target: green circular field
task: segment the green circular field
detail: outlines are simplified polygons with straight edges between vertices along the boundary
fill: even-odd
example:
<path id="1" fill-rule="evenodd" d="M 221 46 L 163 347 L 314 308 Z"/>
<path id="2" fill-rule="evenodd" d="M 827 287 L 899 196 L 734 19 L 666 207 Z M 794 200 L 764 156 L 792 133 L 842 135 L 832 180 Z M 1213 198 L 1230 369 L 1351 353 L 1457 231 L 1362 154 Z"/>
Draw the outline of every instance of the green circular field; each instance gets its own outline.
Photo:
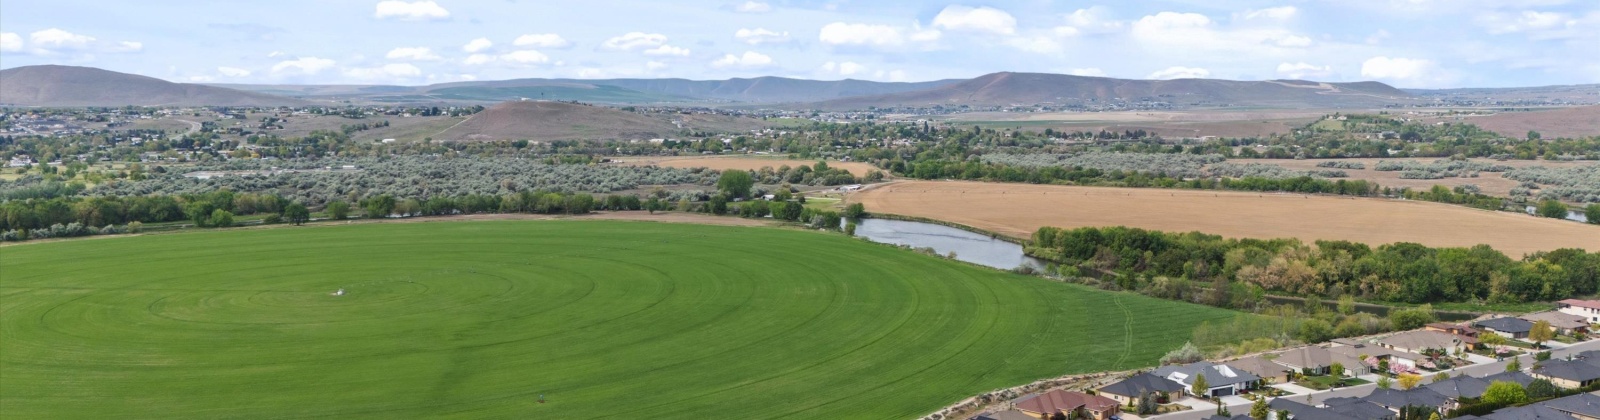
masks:
<path id="1" fill-rule="evenodd" d="M 1183 343 L 1200 321 L 1231 317 L 1231 312 L 995 272 L 831 234 L 783 229 L 590 221 L 503 221 L 347 225 L 207 232 L 40 243 L 0 248 L 0 414 L 8 418 L 430 417 L 561 418 L 902 418 L 918 416 L 970 395 L 1047 376 L 1153 364 L 1159 355 Z"/>

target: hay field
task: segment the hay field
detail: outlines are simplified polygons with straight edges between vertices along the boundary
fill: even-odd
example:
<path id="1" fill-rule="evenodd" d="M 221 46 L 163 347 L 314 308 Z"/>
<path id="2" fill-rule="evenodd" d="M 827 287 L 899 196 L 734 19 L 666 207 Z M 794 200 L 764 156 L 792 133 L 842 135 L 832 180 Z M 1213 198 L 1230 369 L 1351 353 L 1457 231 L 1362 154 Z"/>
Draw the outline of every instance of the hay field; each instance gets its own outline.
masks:
<path id="1" fill-rule="evenodd" d="M 743 170 L 755 170 L 765 167 L 777 168 L 784 165 L 792 167 L 801 166 L 814 166 L 817 160 L 801 160 L 781 158 L 767 158 L 743 156 L 674 156 L 652 157 L 615 157 L 610 159 L 621 164 L 639 166 L 652 165 L 676 168 L 706 168 L 716 170 L 738 169 Z M 855 176 L 865 176 L 868 172 L 879 169 L 870 164 L 861 162 L 826 161 L 828 167 L 845 169 Z"/>
<path id="2" fill-rule="evenodd" d="M 1600 226 L 1501 212 L 1493 212 L 1443 204 L 1363 198 L 1237 192 L 1059 186 L 971 182 L 909 181 L 883 185 L 855 194 L 850 200 L 863 203 L 868 211 L 924 217 L 959 223 L 1019 237 L 1028 237 L 1039 227 L 1127 226 L 1174 232 L 1196 231 L 1233 237 L 1266 238 L 1296 237 L 1308 242 L 1320 239 L 1343 239 L 1376 245 L 1398 242 L 1415 242 L 1427 245 L 1460 247 L 1488 244 L 1515 258 L 1534 251 L 1571 247 L 1600 250 Z"/>
<path id="3" fill-rule="evenodd" d="M 5 248 L 0 269 L 0 417 L 24 419 L 64 418 L 506 418 L 510 419 L 913 418 L 975 394 L 1055 375 L 1152 366 L 1164 352 L 1182 345 L 1200 322 L 1230 319 L 1238 312 L 998 272 L 832 234 L 785 229 L 610 221 L 478 221 L 446 223 L 379 223 L 197 232 L 37 243 Z"/>
<path id="4" fill-rule="evenodd" d="M 1351 180 L 1365 180 L 1375 182 L 1382 186 L 1394 188 L 1410 188 L 1414 190 L 1425 190 L 1437 185 L 1452 187 L 1471 184 L 1479 186 L 1484 194 L 1502 197 L 1508 196 L 1511 188 L 1518 186 L 1520 182 L 1504 178 L 1502 173 L 1482 172 L 1478 178 L 1406 179 L 1400 178 L 1402 171 L 1378 171 L 1374 170 L 1378 161 L 1411 161 L 1429 163 L 1440 158 L 1355 158 L 1353 159 L 1229 159 L 1227 163 L 1247 164 L 1254 163 L 1274 165 L 1297 170 L 1328 169 L 1315 167 L 1319 162 L 1332 161 L 1359 162 L 1366 165 L 1366 169 L 1338 169 L 1346 172 Z M 1541 166 L 1556 168 L 1573 167 L 1598 164 L 1592 161 L 1559 162 L 1540 160 L 1515 160 L 1499 161 L 1491 159 L 1474 158 L 1470 161 L 1518 167 Z"/>

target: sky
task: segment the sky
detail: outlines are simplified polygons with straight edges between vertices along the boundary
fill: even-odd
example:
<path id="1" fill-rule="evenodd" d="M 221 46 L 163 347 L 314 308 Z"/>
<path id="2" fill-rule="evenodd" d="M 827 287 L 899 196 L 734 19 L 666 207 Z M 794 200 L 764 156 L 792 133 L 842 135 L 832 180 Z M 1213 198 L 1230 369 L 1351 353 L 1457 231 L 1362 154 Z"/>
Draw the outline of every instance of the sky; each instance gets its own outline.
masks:
<path id="1" fill-rule="evenodd" d="M 1221 0 L 1097 1 L 1005 0 L 984 2 L 824 0 L 631 1 L 627 0 L 349 0 L 203 1 L 6 0 L 0 4 L 0 69 L 41 64 L 90 66 L 182 82 L 289 84 L 419 84 L 521 78 L 715 78 L 777 76 L 830 80 L 918 81 L 973 77 L 1000 71 L 1057 73 L 1139 79 L 1212 78 L 1244 80 L 1297 79 L 1340 82 L 1374 80 L 1405 88 L 1502 87 L 1600 83 L 1600 0 Z"/>

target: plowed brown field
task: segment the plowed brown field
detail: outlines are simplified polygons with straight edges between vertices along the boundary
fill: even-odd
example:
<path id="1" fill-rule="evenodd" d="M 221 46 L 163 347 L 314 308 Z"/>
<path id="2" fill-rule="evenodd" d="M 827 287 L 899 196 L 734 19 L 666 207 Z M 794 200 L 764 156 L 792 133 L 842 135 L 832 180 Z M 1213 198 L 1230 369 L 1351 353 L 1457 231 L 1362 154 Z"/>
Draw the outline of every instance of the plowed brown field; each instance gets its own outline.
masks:
<path id="1" fill-rule="evenodd" d="M 1019 237 L 1029 237 L 1038 227 L 1126 226 L 1173 232 L 1197 231 L 1231 237 L 1266 238 L 1295 237 L 1307 242 L 1322 239 L 1343 239 L 1377 245 L 1398 242 L 1414 242 L 1437 247 L 1463 247 L 1486 243 L 1516 259 L 1529 252 L 1562 248 L 1600 249 L 1600 226 L 1435 203 L 1344 197 L 1211 191 L 1057 186 L 971 182 L 908 181 L 881 185 L 853 195 L 849 201 L 863 203 L 868 212 L 890 213 L 949 221 Z"/>

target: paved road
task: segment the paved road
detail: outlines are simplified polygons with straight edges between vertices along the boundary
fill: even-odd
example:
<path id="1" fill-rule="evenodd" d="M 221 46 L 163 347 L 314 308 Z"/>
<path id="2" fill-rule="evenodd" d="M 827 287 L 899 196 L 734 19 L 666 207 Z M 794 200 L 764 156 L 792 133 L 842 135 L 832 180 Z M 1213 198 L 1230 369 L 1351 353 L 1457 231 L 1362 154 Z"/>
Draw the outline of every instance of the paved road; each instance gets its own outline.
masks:
<path id="1" fill-rule="evenodd" d="M 1361 397 L 1369 394 L 1376 384 L 1363 385 L 1327 391 L 1316 392 L 1311 394 L 1280 397 L 1293 399 L 1294 401 L 1316 405 L 1329 398 L 1348 397 Z M 1453 377 L 1463 374 L 1478 377 L 1504 372 L 1509 360 L 1475 365 L 1448 370 Z M 1194 410 L 1155 416 L 1149 418 L 1164 420 L 1200 420 L 1214 414 L 1214 404 L 1208 410 Z M 1594 340 L 1552 350 L 1552 358 L 1559 358 L 1589 350 L 1600 350 L 1600 340 Z M 1233 415 L 1248 414 L 1251 403 L 1229 401 L 1228 409 Z M 1532 366 L 1533 358 L 1531 354 L 1520 356 L 1521 363 L 1524 368 Z"/>

